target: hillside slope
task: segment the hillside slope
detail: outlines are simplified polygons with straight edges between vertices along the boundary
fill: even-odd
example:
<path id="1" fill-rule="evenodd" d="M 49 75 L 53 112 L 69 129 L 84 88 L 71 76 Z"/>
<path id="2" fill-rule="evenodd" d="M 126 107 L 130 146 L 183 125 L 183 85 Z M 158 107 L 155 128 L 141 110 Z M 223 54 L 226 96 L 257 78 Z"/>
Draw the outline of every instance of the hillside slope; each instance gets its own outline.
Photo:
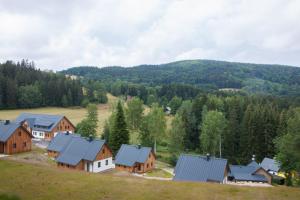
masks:
<path id="1" fill-rule="evenodd" d="M 186 61 L 180 61 L 166 64 L 156 65 L 142 65 L 128 68 L 122 67 L 106 67 L 102 68 L 92 67 L 75 67 L 62 71 L 62 73 L 80 76 L 87 78 L 105 81 L 114 81 L 119 80 L 150 85 L 158 85 L 174 83 L 179 83 L 195 85 L 205 89 L 236 88 L 241 89 L 253 93 L 266 93 L 285 96 L 283 95 L 295 96 L 300 95 L 300 68 L 296 67 L 277 65 L 251 64 L 208 60 L 188 60 Z"/>
<path id="2" fill-rule="evenodd" d="M 73 199 L 71 200 L 116 199 L 120 200 L 125 199 L 135 200 L 133 199 L 144 200 L 149 199 L 153 200 L 158 199 L 226 199 L 241 199 L 245 200 L 252 199 L 260 200 L 271 199 L 275 200 L 290 199 L 299 199 L 300 194 L 300 190 L 295 188 L 279 187 L 263 188 L 243 187 L 204 183 L 192 183 L 184 182 L 162 181 L 148 180 L 140 178 L 129 177 L 125 175 L 119 176 L 109 174 L 90 174 L 85 172 L 71 171 L 36 165 L 19 163 L 11 161 L 0 160 L 0 194 L 17 195 L 23 200 L 52 199 L 50 200 Z"/>

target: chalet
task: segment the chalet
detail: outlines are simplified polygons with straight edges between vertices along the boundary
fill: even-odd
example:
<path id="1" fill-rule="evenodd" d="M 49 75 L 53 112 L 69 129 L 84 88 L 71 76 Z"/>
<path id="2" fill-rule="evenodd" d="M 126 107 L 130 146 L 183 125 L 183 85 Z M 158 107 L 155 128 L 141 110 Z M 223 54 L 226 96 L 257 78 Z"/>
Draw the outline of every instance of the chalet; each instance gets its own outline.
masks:
<path id="1" fill-rule="evenodd" d="M 272 176 L 262 167 L 256 162 L 254 158 L 253 158 L 251 162 L 247 165 L 246 166 L 240 165 L 230 165 L 230 169 L 231 173 L 230 172 L 229 178 L 231 181 L 238 182 L 250 182 L 267 183 L 271 184 L 272 178 Z"/>
<path id="2" fill-rule="evenodd" d="M 76 134 L 62 133 L 56 135 L 49 145 L 47 149 L 50 156 L 55 157 L 55 159 L 59 168 L 64 168 L 81 170 L 95 173 L 104 171 L 115 167 L 112 161 L 112 152 L 104 140 L 95 139 L 89 138 L 90 139 L 84 138 Z"/>
<path id="3" fill-rule="evenodd" d="M 75 131 L 75 127 L 65 116 L 59 115 L 54 115 L 38 114 L 26 113 L 22 113 L 16 120 L 16 122 L 22 123 L 24 127 L 30 131 L 35 138 L 40 139 L 50 140 L 59 132 L 67 132 L 67 131 L 71 133 Z"/>
<path id="4" fill-rule="evenodd" d="M 227 183 L 227 176 L 230 171 L 228 164 L 227 159 L 224 159 L 212 157 L 209 154 L 205 156 L 195 155 L 185 155 L 181 154 L 179 158 L 174 171 L 175 175 L 173 179 L 175 181 L 185 181 L 202 182 Z"/>
<path id="5" fill-rule="evenodd" d="M 116 169 L 118 170 L 131 172 L 132 173 L 145 173 L 152 170 L 154 168 L 155 160 L 156 158 L 154 153 L 151 148 L 147 147 L 143 147 L 139 145 L 131 145 L 123 144 L 117 154 L 115 160 Z"/>
<path id="6" fill-rule="evenodd" d="M 32 136 L 30 132 L 26 129 L 19 124 L 21 123 L 11 122 L 8 120 L 4 121 L 6 122 L 0 122 L 0 154 L 13 154 L 23 152 L 31 151 L 31 142 Z"/>

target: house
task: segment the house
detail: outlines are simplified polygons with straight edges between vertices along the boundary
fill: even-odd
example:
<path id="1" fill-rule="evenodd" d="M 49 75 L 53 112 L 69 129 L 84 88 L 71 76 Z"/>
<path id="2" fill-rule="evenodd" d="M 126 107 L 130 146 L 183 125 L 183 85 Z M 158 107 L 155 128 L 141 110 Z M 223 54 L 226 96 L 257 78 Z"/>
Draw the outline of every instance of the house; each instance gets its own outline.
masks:
<path id="1" fill-rule="evenodd" d="M 280 167 L 280 165 L 276 160 L 272 159 L 265 157 L 267 158 L 264 158 L 261 164 L 261 168 L 262 167 L 269 173 L 275 175 L 277 175 L 279 171 Z"/>
<path id="2" fill-rule="evenodd" d="M 75 128 L 75 127 L 65 116 L 59 115 L 34 114 L 30 113 L 23 113 L 16 118 L 16 122 L 24 124 L 22 125 L 29 130 L 35 138 L 41 139 L 50 140 L 59 132 L 65 132 L 69 131 L 70 133 L 74 132 Z"/>
<path id="3" fill-rule="evenodd" d="M 116 156 L 115 161 L 116 168 L 117 170 L 126 171 L 133 173 L 145 173 L 154 169 L 156 157 L 154 153 L 150 147 L 143 147 L 140 145 L 131 145 L 123 144 L 119 150 Z"/>
<path id="4" fill-rule="evenodd" d="M 175 176 L 174 176 L 173 180 L 178 181 L 187 181 L 204 182 L 227 183 L 227 176 L 229 172 L 229 168 L 227 159 L 224 159 L 212 157 L 209 154 L 205 156 L 195 155 L 186 155 L 182 154 L 179 158 L 176 165 L 174 172 Z"/>
<path id="5" fill-rule="evenodd" d="M 230 170 L 231 172 L 229 176 L 229 179 L 235 182 L 256 182 L 267 183 L 271 184 L 272 178 L 272 176 L 261 166 L 256 162 L 254 158 L 253 158 L 251 162 L 247 165 L 246 166 L 242 165 L 230 165 Z"/>
<path id="6" fill-rule="evenodd" d="M 13 154 L 23 152 L 31 151 L 31 147 L 32 143 L 31 141 L 32 137 L 31 133 L 26 129 L 19 123 L 13 122 L 9 122 L 11 121 L 7 120 L 3 122 L 0 122 L 0 154 Z"/>
<path id="7" fill-rule="evenodd" d="M 59 168 L 64 168 L 80 170 L 97 173 L 110 169 L 114 168 L 114 165 L 112 161 L 112 152 L 104 140 L 95 139 L 89 138 L 84 138 L 76 134 L 65 133 L 61 133 L 56 135 L 49 145 L 47 149 L 50 156 L 55 157 L 55 159 Z"/>

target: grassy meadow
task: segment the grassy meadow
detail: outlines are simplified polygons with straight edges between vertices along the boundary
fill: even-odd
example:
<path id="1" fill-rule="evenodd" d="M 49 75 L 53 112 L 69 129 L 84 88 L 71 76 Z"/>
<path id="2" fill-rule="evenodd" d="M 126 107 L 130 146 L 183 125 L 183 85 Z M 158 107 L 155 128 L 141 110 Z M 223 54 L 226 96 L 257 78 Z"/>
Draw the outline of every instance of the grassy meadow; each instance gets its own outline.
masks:
<path id="1" fill-rule="evenodd" d="M 5 160 L 0 160 L 0 196 L 11 195 L 17 196 L 23 200 L 42 200 L 49 199 L 53 200 L 70 199 L 74 200 L 113 199 L 123 200 L 124 199 L 137 200 L 174 199 L 204 199 L 208 200 L 223 199 L 241 199 L 246 200 L 250 199 L 263 200 L 268 200 L 299 199 L 300 194 L 300 190 L 295 188 L 281 187 L 258 188 L 224 185 L 209 183 L 196 183 L 150 180 L 124 175 L 113 175 L 109 173 L 103 174 L 91 174 L 83 172 L 67 170 L 63 170 L 53 167 L 49 167 Z"/>

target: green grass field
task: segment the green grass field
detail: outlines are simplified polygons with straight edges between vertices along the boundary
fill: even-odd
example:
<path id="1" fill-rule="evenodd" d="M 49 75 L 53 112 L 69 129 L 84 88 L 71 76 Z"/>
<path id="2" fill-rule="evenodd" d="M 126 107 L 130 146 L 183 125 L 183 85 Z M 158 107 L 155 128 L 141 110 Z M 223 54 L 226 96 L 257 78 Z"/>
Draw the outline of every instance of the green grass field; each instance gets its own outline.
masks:
<path id="1" fill-rule="evenodd" d="M 300 194 L 300 190 L 295 188 L 279 187 L 265 188 L 243 187 L 205 183 L 195 183 L 167 181 L 149 180 L 134 177 L 113 175 L 109 173 L 105 174 L 90 174 L 85 172 L 62 170 L 56 168 L 15 162 L 15 161 L 0 160 L 0 197 L 6 195 L 15 195 L 24 200 L 34 200 L 36 199 L 43 200 L 47 199 L 52 200 L 72 199 L 71 200 L 115 199 L 119 200 L 126 199 L 132 200 L 136 199 L 141 200 L 152 199 L 150 200 L 161 199 L 204 199 L 208 200 L 223 199 L 237 199 L 246 200 L 251 199 L 260 200 L 268 200 L 299 199 Z"/>

